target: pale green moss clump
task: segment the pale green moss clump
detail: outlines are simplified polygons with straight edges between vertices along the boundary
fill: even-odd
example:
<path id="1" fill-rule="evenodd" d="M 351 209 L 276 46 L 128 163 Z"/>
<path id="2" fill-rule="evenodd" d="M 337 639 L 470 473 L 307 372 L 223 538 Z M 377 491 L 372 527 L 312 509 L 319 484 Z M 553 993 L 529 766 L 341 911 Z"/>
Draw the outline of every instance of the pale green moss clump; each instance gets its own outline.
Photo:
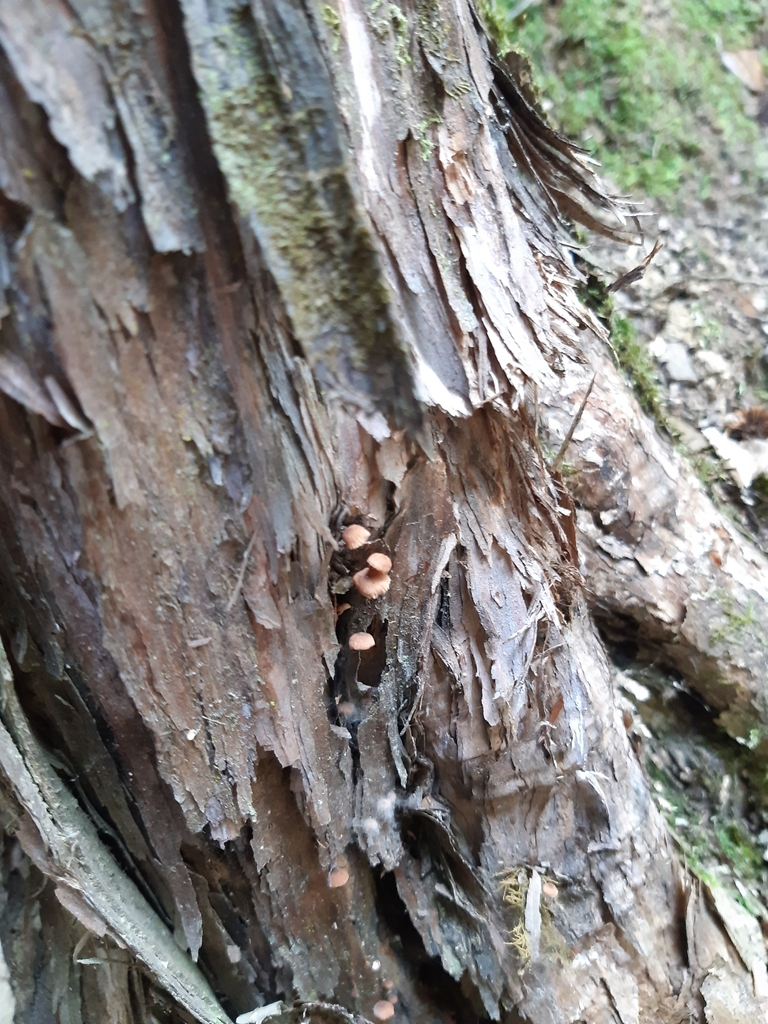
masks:
<path id="1" fill-rule="evenodd" d="M 254 21 L 248 10 L 230 10 L 225 21 L 195 47 L 195 67 L 214 150 L 234 202 L 252 226 L 283 296 L 295 333 L 322 386 L 338 387 L 349 396 L 363 392 L 374 394 L 402 426 L 417 414 L 405 352 L 393 329 L 376 254 L 348 181 L 345 151 L 339 139 L 333 90 L 309 29 L 305 61 L 311 81 L 294 81 L 281 71 L 270 48 L 267 29 Z M 339 27 L 332 8 L 325 7 L 322 14 L 332 29 Z M 291 45 L 302 46 L 298 38 Z"/>

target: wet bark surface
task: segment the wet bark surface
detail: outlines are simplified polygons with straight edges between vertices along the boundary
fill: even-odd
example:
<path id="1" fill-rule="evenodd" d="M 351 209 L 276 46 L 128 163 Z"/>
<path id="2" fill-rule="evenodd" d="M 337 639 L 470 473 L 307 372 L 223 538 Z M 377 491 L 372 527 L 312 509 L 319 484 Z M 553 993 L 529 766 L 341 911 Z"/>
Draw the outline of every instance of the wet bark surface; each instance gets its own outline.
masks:
<path id="1" fill-rule="evenodd" d="M 464 2 L 401 8 L 394 4 L 75 3 L 65 8 L 40 0 L 20 7 L 0 2 L 0 189 L 2 324 L 0 339 L 0 624 L 3 640 L 0 758 L 4 826 L 2 940 L 19 1021 L 221 1022 L 280 999 L 295 1020 L 384 1019 L 394 1005 L 395 1020 L 620 1021 L 707 1019 L 754 1019 L 765 985 L 752 947 L 736 948 L 698 886 L 682 870 L 629 738 L 581 581 L 577 521 L 592 588 L 604 605 L 612 599 L 595 540 L 537 440 L 546 408 L 557 432 L 558 393 L 574 394 L 599 353 L 599 329 L 576 299 L 564 218 L 573 214 L 622 232 L 620 212 L 568 146 L 545 127 L 519 87 L 519 71 L 494 58 L 475 12 Z M 369 599 L 352 580 L 376 552 L 392 559 L 387 592 Z M 602 408 L 628 401 L 622 382 L 605 374 Z M 723 710 L 763 700 L 749 676 Z M 340 537 L 350 522 L 370 530 L 368 544 L 352 550 Z M 665 622 L 661 606 L 638 592 L 651 620 Z M 376 644 L 358 653 L 348 639 L 364 631 Z M 647 440 L 649 474 L 662 456 Z"/>

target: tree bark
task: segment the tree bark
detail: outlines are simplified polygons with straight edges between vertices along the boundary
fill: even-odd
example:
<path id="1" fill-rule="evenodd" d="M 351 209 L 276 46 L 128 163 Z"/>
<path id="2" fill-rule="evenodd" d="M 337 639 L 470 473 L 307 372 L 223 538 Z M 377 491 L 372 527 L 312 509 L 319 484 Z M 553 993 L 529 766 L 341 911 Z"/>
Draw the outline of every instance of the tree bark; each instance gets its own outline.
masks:
<path id="1" fill-rule="evenodd" d="M 0 728 L 5 893 L 1 935 L 18 1022 L 224 1022 L 271 1002 L 285 1020 L 403 1020 L 615 1022 L 758 1019 L 765 993 L 764 951 L 725 932 L 712 905 L 680 865 L 626 731 L 580 577 L 575 504 L 538 443 L 540 425 L 557 432 L 558 394 L 577 391 L 600 330 L 577 300 L 566 218 L 621 233 L 623 217 L 577 154 L 545 126 L 524 90 L 524 69 L 499 60 L 468 0 L 414 4 L 137 0 L 0 2 L 0 169 L 3 305 L 0 341 L 0 622 L 4 647 Z M 370 600 L 352 581 L 375 552 L 392 559 L 388 591 Z M 352 550 L 340 537 L 351 522 L 370 530 L 369 543 Z M 606 382 L 606 400 L 627 401 L 619 378 Z M 348 645 L 362 631 L 376 642 L 367 652 Z"/>
<path id="2" fill-rule="evenodd" d="M 660 662 L 676 671 L 718 715 L 718 721 L 733 738 L 750 744 L 758 761 L 765 762 L 768 720 L 765 677 L 768 630 L 768 559 L 713 503 L 678 452 L 654 429 L 654 424 L 624 392 L 609 352 L 592 331 L 584 331 L 582 351 L 589 361 L 570 359 L 566 364 L 567 388 L 541 392 L 539 413 L 546 445 L 556 448 L 562 442 L 593 379 L 593 387 L 567 453 L 570 488 L 577 504 L 577 530 L 584 574 L 588 581 L 591 608 L 609 636 L 637 649 L 637 656 Z"/>

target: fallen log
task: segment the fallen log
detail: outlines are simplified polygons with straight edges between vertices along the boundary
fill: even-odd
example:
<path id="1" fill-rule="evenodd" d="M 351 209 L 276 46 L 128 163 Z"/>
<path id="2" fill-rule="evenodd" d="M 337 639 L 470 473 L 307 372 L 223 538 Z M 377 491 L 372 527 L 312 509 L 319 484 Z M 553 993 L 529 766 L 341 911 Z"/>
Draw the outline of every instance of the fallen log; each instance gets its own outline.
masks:
<path id="1" fill-rule="evenodd" d="M 733 738 L 768 751 L 765 728 L 768 723 L 765 671 L 768 629 L 768 560 L 714 504 L 682 453 L 678 452 L 631 395 L 598 332 L 588 328 L 582 331 L 582 354 L 563 360 L 568 393 L 546 386 L 539 395 L 539 415 L 546 446 L 558 450 L 594 376 L 594 385 L 567 451 L 564 476 L 576 502 L 581 567 L 590 591 L 593 610 L 608 637 L 636 646 L 638 656 L 667 665 L 681 676 L 719 715 L 719 722 Z"/>

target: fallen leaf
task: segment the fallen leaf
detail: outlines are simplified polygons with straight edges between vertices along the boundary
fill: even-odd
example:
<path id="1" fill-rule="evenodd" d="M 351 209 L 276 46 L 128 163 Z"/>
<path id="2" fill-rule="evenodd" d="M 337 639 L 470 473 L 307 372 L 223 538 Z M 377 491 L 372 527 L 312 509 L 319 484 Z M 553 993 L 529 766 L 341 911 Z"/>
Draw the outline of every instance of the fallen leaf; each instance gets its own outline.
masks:
<path id="1" fill-rule="evenodd" d="M 736 299 L 736 305 L 739 311 L 745 316 L 752 319 L 759 319 L 760 315 L 749 298 L 740 294 Z"/>
<path id="2" fill-rule="evenodd" d="M 740 50 L 731 52 L 721 51 L 721 59 L 724 66 L 735 75 L 753 92 L 759 93 L 765 91 L 765 78 L 760 51 L 756 50 Z"/>
<path id="3" fill-rule="evenodd" d="M 768 408 L 760 406 L 751 406 L 740 409 L 725 421 L 730 435 L 736 440 L 740 441 L 752 438 L 768 439 Z"/>

